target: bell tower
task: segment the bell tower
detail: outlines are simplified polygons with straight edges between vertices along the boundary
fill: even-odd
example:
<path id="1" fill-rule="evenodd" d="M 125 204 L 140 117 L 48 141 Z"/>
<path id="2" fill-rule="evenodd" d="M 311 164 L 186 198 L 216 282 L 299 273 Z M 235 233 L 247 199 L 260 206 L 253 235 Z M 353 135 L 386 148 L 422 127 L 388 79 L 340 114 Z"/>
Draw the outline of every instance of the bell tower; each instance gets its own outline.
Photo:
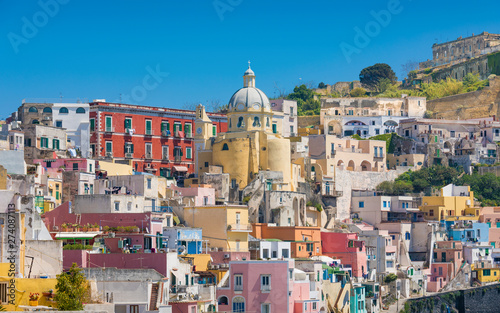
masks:
<path id="1" fill-rule="evenodd" d="M 212 122 L 208 116 L 206 112 L 205 107 L 200 103 L 196 108 L 196 118 L 194 122 L 195 132 L 194 140 L 195 152 L 195 174 L 197 178 L 200 170 L 199 157 L 199 153 L 205 151 L 207 141 L 213 136 L 213 126 Z"/>

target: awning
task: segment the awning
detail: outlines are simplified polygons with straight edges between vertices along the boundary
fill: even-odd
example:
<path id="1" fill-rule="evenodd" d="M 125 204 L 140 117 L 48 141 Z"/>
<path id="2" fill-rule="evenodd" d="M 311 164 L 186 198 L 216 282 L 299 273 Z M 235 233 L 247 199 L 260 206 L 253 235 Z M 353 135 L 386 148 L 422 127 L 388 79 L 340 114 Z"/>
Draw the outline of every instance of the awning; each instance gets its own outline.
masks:
<path id="1" fill-rule="evenodd" d="M 173 166 L 173 170 L 179 172 L 187 172 L 188 170 L 186 166 Z"/>
<path id="2" fill-rule="evenodd" d="M 96 236 L 100 234 L 101 233 L 95 232 L 60 232 L 62 233 L 57 233 L 55 236 L 56 239 L 92 239 Z"/>

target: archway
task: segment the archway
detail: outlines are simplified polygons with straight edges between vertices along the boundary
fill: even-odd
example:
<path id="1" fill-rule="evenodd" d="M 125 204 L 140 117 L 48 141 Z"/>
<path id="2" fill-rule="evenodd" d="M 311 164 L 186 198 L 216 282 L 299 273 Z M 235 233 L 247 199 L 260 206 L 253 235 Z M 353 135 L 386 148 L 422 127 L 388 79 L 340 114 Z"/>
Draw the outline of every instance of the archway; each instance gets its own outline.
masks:
<path id="1" fill-rule="evenodd" d="M 343 160 L 339 160 L 337 163 L 337 166 L 338 168 L 343 170 L 345 166 L 344 162 Z"/>
<path id="2" fill-rule="evenodd" d="M 361 163 L 361 171 L 372 171 L 372 167 L 371 163 L 365 160 Z"/>
<path id="3" fill-rule="evenodd" d="M 351 160 L 348 163 L 347 168 L 348 169 L 346 170 L 355 171 L 356 167 L 355 169 L 355 164 L 353 160 Z"/>

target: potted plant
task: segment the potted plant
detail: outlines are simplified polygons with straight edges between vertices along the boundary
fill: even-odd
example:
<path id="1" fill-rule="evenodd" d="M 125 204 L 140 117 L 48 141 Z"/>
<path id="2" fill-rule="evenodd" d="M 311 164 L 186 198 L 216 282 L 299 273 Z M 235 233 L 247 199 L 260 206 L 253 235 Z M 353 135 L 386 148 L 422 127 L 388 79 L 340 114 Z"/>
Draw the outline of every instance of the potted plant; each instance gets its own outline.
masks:
<path id="1" fill-rule="evenodd" d="M 139 227 L 135 226 L 132 226 L 132 232 L 137 233 L 141 232 L 140 231 Z"/>
<path id="2" fill-rule="evenodd" d="M 75 232 L 79 232 L 80 230 L 80 225 L 78 224 L 74 224 L 72 225 Z"/>
<path id="3" fill-rule="evenodd" d="M 68 225 L 67 223 L 63 223 L 62 225 L 61 223 L 61 229 L 63 232 L 67 232 L 68 230 Z"/>
<path id="4" fill-rule="evenodd" d="M 83 232 L 87 232 L 89 229 L 89 224 L 87 224 L 82 226 L 81 225 L 81 229 Z"/>
<path id="5" fill-rule="evenodd" d="M 32 306 L 38 306 L 38 300 L 40 296 L 40 294 L 38 293 L 30 293 L 29 298 L 29 305 Z"/>
<path id="6" fill-rule="evenodd" d="M 96 222 L 93 226 L 92 224 L 92 231 L 97 231 L 95 232 L 99 231 L 99 226 Z"/>

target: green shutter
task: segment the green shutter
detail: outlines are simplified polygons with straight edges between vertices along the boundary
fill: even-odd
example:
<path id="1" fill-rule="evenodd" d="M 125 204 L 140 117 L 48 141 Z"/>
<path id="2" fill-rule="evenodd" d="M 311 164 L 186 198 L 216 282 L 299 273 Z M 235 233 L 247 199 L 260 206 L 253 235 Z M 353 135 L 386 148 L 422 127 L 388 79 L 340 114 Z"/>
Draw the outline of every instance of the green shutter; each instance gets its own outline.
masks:
<path id="1" fill-rule="evenodd" d="M 106 118 L 106 128 L 111 128 L 112 126 L 112 118 L 108 116 Z"/>
<path id="2" fill-rule="evenodd" d="M 152 126 L 152 121 L 148 120 L 146 120 L 146 134 L 151 134 Z"/>
<path id="3" fill-rule="evenodd" d="M 132 123 L 131 119 L 127 118 L 125 120 L 125 126 L 124 124 L 125 129 L 131 129 L 131 121 Z"/>
<path id="4" fill-rule="evenodd" d="M 90 130 L 93 131 L 95 130 L 95 119 L 91 118 L 93 119 L 90 119 Z"/>
<path id="5" fill-rule="evenodd" d="M 272 127 L 272 129 L 273 133 L 277 133 L 277 124 L 273 124 Z"/>
<path id="6" fill-rule="evenodd" d="M 213 136 L 216 136 L 216 127 L 217 126 L 213 125 Z"/>

